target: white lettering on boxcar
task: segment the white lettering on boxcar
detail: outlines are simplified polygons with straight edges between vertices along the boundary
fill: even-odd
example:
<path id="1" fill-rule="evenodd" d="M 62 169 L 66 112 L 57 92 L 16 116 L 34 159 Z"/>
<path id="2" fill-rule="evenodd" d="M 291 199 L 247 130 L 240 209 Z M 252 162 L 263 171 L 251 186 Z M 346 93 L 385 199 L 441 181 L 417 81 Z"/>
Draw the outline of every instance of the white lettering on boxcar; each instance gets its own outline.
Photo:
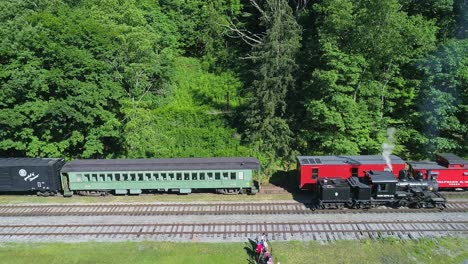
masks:
<path id="1" fill-rule="evenodd" d="M 21 169 L 19 170 L 19 174 L 22 178 L 23 176 L 24 181 L 33 181 L 39 177 L 40 175 L 38 174 L 34 174 L 36 173 L 32 172 L 28 174 L 28 173 L 25 169 Z"/>

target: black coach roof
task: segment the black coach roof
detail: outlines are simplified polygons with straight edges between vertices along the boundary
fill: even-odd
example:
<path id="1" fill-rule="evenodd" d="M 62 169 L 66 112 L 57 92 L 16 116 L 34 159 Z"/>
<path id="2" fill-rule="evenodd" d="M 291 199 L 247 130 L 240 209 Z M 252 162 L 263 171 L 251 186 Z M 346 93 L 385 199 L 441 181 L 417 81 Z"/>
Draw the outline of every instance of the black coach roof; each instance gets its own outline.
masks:
<path id="1" fill-rule="evenodd" d="M 343 156 L 298 156 L 297 159 L 301 165 L 339 165 L 348 164 L 352 165 L 369 164 L 387 164 L 382 155 L 367 155 L 347 156 Z M 390 155 L 390 159 L 392 164 L 404 164 L 404 161 L 399 157 L 394 155 Z"/>
<path id="2" fill-rule="evenodd" d="M 21 166 L 45 166 L 52 165 L 57 162 L 64 160 L 60 158 L 0 158 L 0 167 Z"/>
<path id="3" fill-rule="evenodd" d="M 61 172 L 114 171 L 167 171 L 190 170 L 216 170 L 229 169 L 236 170 L 251 169 L 255 170 L 260 169 L 260 162 L 255 158 L 174 158 L 170 159 L 90 159 L 76 160 L 66 163 Z"/>
<path id="4" fill-rule="evenodd" d="M 414 169 L 418 170 L 419 169 L 446 169 L 446 167 L 440 165 L 435 162 L 427 161 L 408 161 L 407 163 Z"/>

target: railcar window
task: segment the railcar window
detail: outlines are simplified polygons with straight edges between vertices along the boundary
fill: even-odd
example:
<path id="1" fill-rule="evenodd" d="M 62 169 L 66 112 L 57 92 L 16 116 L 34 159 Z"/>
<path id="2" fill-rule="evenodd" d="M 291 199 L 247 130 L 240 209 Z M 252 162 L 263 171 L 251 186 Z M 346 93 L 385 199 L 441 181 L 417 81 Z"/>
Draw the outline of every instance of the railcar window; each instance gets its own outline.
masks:
<path id="1" fill-rule="evenodd" d="M 188 180 L 186 181 L 190 180 L 190 173 L 184 173 L 184 180 Z"/>
<path id="2" fill-rule="evenodd" d="M 112 173 L 109 173 L 107 174 L 106 175 L 105 181 L 112 181 Z"/>
<path id="3" fill-rule="evenodd" d="M 180 173 L 176 173 L 176 179 L 178 180 L 182 180 L 182 174 Z"/>
<path id="4" fill-rule="evenodd" d="M 229 178 L 229 174 L 230 173 L 226 172 L 221 173 L 223 174 L 223 180 L 228 180 Z"/>
<path id="5" fill-rule="evenodd" d="M 145 179 L 143 178 L 144 174 L 142 173 L 138 173 L 137 176 L 138 177 L 137 179 L 138 181 L 142 181 Z"/>
<path id="6" fill-rule="evenodd" d="M 128 174 L 122 174 L 122 181 L 128 181 L 129 179 Z"/>
<path id="7" fill-rule="evenodd" d="M 160 174 L 161 179 L 160 177 L 160 179 L 166 181 L 167 179 L 167 175 L 164 173 Z"/>
<path id="8" fill-rule="evenodd" d="M 145 176 L 146 178 L 144 179 L 148 181 L 151 180 L 151 173 L 146 173 Z"/>
<path id="9" fill-rule="evenodd" d="M 200 173 L 200 180 L 205 180 L 205 173 Z"/>
<path id="10" fill-rule="evenodd" d="M 352 168 L 351 171 L 352 177 L 358 177 L 358 168 Z"/>
<path id="11" fill-rule="evenodd" d="M 378 185 L 379 191 L 386 191 L 387 189 L 387 185 L 385 184 L 380 184 Z"/>
<path id="12" fill-rule="evenodd" d="M 198 173 L 194 172 L 193 172 L 191 176 L 192 176 L 192 180 L 197 180 L 198 178 Z"/>
<path id="13" fill-rule="evenodd" d="M 231 180 L 236 180 L 236 173 L 235 172 L 231 172 L 230 175 Z"/>
<path id="14" fill-rule="evenodd" d="M 117 181 L 121 181 L 121 175 L 118 173 L 117 173 L 113 176 L 115 176 L 115 180 Z"/>
<path id="15" fill-rule="evenodd" d="M 318 168 L 312 168 L 312 179 L 316 179 L 318 178 L 319 170 Z"/>
<path id="16" fill-rule="evenodd" d="M 105 181 L 105 174 L 99 174 L 98 182 L 99 181 Z"/>
<path id="17" fill-rule="evenodd" d="M 136 174 L 135 173 L 131 173 L 130 175 L 130 179 L 128 180 L 132 181 L 135 181 L 136 179 Z"/>
<path id="18" fill-rule="evenodd" d="M 215 175 L 215 180 L 220 180 L 221 176 L 219 172 L 216 172 Z"/>
<path id="19" fill-rule="evenodd" d="M 174 173 L 169 173 L 168 176 L 168 180 L 172 180 L 171 181 L 175 179 L 175 177 Z"/>
<path id="20" fill-rule="evenodd" d="M 209 172 L 211 173 L 207 173 L 208 179 L 209 180 L 213 180 L 213 173 Z"/>

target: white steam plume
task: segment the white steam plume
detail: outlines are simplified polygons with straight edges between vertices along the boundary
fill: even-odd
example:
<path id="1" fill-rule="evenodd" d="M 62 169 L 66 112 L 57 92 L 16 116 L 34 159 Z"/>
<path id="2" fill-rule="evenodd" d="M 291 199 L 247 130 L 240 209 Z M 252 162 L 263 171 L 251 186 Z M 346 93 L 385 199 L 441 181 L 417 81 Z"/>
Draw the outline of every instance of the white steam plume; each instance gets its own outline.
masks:
<path id="1" fill-rule="evenodd" d="M 390 157 L 395 146 L 394 144 L 395 140 L 394 137 L 396 130 L 395 128 L 391 127 L 390 126 L 387 130 L 387 142 L 382 144 L 382 155 L 388 167 L 392 172 L 393 170 Z"/>

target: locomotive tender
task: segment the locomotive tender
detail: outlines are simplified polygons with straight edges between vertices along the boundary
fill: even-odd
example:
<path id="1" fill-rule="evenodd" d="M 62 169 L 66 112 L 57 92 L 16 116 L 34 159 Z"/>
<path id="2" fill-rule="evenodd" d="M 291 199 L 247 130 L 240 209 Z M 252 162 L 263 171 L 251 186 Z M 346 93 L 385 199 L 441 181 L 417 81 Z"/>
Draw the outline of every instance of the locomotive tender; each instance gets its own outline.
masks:
<path id="1" fill-rule="evenodd" d="M 260 162 L 254 158 L 191 158 L 169 159 L 150 159 L 76 160 L 65 163 L 63 159 L 31 158 L 0 158 L 0 192 L 35 192 L 39 195 L 44 196 L 54 195 L 62 191 L 65 197 L 75 194 L 88 195 L 105 195 L 109 193 L 120 194 L 139 194 L 145 192 L 153 192 L 160 191 L 165 192 L 188 193 L 197 190 L 213 189 L 220 193 L 230 194 L 243 193 L 256 194 L 259 188 L 253 180 L 253 173 L 260 171 Z"/>

